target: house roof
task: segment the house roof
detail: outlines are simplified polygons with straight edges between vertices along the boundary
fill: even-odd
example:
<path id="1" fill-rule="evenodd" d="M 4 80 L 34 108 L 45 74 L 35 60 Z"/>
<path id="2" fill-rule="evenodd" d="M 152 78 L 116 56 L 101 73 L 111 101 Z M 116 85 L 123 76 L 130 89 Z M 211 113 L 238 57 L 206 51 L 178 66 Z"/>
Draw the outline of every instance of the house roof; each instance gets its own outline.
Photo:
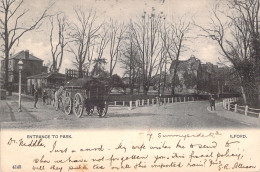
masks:
<path id="1" fill-rule="evenodd" d="M 50 72 L 48 73 L 44 73 L 40 74 L 27 77 L 27 79 L 52 79 L 50 78 L 55 79 L 64 79 L 65 81 L 65 74 L 63 74 L 55 72 Z"/>
<path id="2" fill-rule="evenodd" d="M 25 51 L 23 50 L 19 52 L 14 55 L 11 56 L 10 59 L 25 59 Z M 28 60 L 43 61 L 43 60 L 31 54 L 29 54 L 29 56 Z"/>
<path id="3" fill-rule="evenodd" d="M 86 88 L 84 89 L 88 88 L 93 87 L 91 88 L 96 87 L 103 87 L 108 84 L 104 81 L 104 78 L 100 79 L 102 78 L 96 78 L 90 77 L 88 78 L 83 78 L 73 79 L 67 82 L 64 87 L 67 88 L 75 88 L 73 87 Z"/>
<path id="4" fill-rule="evenodd" d="M 193 57 L 191 57 L 187 60 L 181 60 L 183 61 L 179 60 L 178 63 L 178 70 L 185 70 L 189 68 L 191 70 L 198 70 L 201 63 L 199 59 L 196 59 L 196 58 L 192 56 Z M 174 62 L 172 63 L 170 68 L 172 68 L 170 69 L 174 68 L 176 61 L 172 61 Z"/>
<path id="5" fill-rule="evenodd" d="M 218 70 L 218 66 L 217 65 L 213 65 L 212 63 L 207 62 L 206 64 L 202 64 L 202 69 L 206 72 L 207 72 L 211 74 L 217 71 Z"/>

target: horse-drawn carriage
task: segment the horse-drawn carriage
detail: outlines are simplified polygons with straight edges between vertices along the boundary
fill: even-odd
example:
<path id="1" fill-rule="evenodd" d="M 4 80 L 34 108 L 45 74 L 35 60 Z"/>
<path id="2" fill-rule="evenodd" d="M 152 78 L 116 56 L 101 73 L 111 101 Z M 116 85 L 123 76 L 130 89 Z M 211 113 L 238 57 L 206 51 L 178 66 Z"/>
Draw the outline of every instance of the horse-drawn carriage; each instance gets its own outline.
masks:
<path id="1" fill-rule="evenodd" d="M 64 111 L 67 115 L 71 114 L 73 112 L 77 117 L 81 117 L 84 111 L 85 109 L 88 115 L 89 115 L 93 114 L 94 110 L 95 105 L 96 106 L 99 117 L 103 117 L 107 114 L 108 106 L 107 99 L 108 101 L 109 89 L 109 84 L 105 79 L 99 78 L 82 78 L 78 79 L 74 79 L 67 82 L 64 87 L 63 94 L 64 95 L 62 99 Z"/>

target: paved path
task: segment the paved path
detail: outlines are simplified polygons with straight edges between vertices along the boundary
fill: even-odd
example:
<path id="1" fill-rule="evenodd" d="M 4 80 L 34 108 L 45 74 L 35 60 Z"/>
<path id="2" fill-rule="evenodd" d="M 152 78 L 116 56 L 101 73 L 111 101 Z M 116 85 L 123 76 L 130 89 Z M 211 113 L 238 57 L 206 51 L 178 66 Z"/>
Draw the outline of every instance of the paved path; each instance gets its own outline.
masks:
<path id="1" fill-rule="evenodd" d="M 23 112 L 17 112 L 18 106 L 17 102 L 18 96 L 12 96 L 5 101 L 1 101 L 0 108 L 1 106 L 0 117 L 3 128 L 26 129 L 76 129 L 80 128 L 103 129 L 138 129 L 143 128 L 147 129 L 152 128 L 177 129 L 210 128 L 219 128 L 223 129 L 230 128 L 254 128 L 260 126 L 235 119 L 229 118 L 224 114 L 233 112 L 225 112 L 221 106 L 217 106 L 216 111 L 212 112 L 208 111 L 208 101 L 191 102 L 167 104 L 166 106 L 157 106 L 157 105 L 146 107 L 141 107 L 130 110 L 126 107 L 109 107 L 108 115 L 104 118 L 98 118 L 96 111 L 93 116 L 88 116 L 84 115 L 80 119 L 73 115 L 66 115 L 61 111 L 55 111 L 54 107 L 50 105 L 42 105 L 42 101 L 39 101 L 37 109 L 33 108 L 33 103 L 32 99 L 23 97 L 22 108 Z"/>

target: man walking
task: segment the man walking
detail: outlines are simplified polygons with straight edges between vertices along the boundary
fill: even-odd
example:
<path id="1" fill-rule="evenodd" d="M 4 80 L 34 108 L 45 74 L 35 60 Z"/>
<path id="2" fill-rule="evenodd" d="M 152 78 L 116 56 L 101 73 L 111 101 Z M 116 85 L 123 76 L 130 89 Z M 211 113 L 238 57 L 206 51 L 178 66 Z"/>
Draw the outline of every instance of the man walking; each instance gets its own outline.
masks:
<path id="1" fill-rule="evenodd" d="M 214 110 L 216 110 L 215 107 L 215 100 L 213 96 L 211 95 L 210 94 L 210 99 L 209 99 L 211 110 L 212 111 L 214 107 Z"/>
<path id="2" fill-rule="evenodd" d="M 42 94 L 43 104 L 44 106 L 46 102 L 47 100 L 48 102 L 47 97 L 47 93 L 45 89 Z M 47 104 L 48 104 L 48 103 L 47 102 Z"/>
<path id="3" fill-rule="evenodd" d="M 63 87 L 61 86 L 55 93 L 55 104 L 56 112 L 59 108 L 59 105 L 60 97 L 63 91 Z"/>
<path id="4" fill-rule="evenodd" d="M 38 101 L 38 91 L 39 90 L 35 89 L 34 94 L 34 108 L 37 108 L 36 105 Z"/>

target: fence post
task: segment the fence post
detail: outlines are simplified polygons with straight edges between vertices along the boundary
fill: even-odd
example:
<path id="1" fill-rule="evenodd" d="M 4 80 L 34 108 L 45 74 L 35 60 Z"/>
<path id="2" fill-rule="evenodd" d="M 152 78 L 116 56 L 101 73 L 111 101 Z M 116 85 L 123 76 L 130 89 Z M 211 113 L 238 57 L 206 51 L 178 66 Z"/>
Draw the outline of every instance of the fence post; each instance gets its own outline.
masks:
<path id="1" fill-rule="evenodd" d="M 228 101 L 228 111 L 230 111 L 230 101 Z"/>
<path id="2" fill-rule="evenodd" d="M 152 99 L 152 105 L 154 105 L 154 99 Z"/>
<path id="3" fill-rule="evenodd" d="M 125 101 L 123 101 L 123 106 L 125 106 Z"/>
<path id="4" fill-rule="evenodd" d="M 130 101 L 129 104 L 129 110 L 132 110 L 132 101 Z"/>
<path id="5" fill-rule="evenodd" d="M 142 106 L 144 106 L 144 98 L 142 101 Z"/>
<path id="6" fill-rule="evenodd" d="M 170 103 L 170 98 L 168 98 L 168 103 Z"/>
<path id="7" fill-rule="evenodd" d="M 149 107 L 150 101 L 149 103 L 149 99 L 147 99 L 147 104 Z"/>
<path id="8" fill-rule="evenodd" d="M 247 117 L 248 111 L 248 105 L 246 105 L 245 108 L 245 114 Z"/>
<path id="9" fill-rule="evenodd" d="M 116 101 L 114 101 L 114 105 L 116 106 Z"/>
<path id="10" fill-rule="evenodd" d="M 186 101 L 185 98 L 186 99 L 184 95 L 184 102 Z"/>
<path id="11" fill-rule="evenodd" d="M 137 99 L 135 105 L 136 103 L 136 107 L 138 107 L 138 101 Z"/>
<path id="12" fill-rule="evenodd" d="M 166 98 L 164 98 L 164 103 L 163 101 L 164 105 L 166 102 Z"/>
<path id="13" fill-rule="evenodd" d="M 159 99 L 157 98 L 156 100 L 156 104 L 159 104 Z"/>
<path id="14" fill-rule="evenodd" d="M 235 104 L 235 108 L 234 112 L 237 112 L 237 104 Z"/>
<path id="15" fill-rule="evenodd" d="M 226 103 L 225 105 L 225 99 L 223 99 L 223 108 L 226 109 L 226 105 L 225 107 Z"/>
<path id="16" fill-rule="evenodd" d="M 172 98 L 172 104 L 173 102 L 173 96 Z"/>

